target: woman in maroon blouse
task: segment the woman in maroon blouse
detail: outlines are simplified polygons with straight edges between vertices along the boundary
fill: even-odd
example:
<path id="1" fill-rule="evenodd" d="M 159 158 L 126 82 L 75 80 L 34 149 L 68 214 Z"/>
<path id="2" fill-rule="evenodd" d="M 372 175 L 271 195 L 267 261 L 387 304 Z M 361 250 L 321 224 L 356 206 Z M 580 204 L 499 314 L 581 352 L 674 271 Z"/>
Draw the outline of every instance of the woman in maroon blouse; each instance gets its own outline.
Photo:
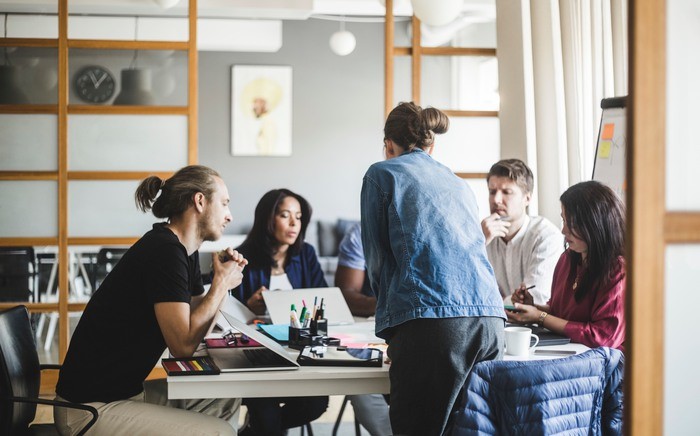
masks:
<path id="1" fill-rule="evenodd" d="M 519 323 L 536 323 L 554 332 L 568 336 L 574 341 L 592 347 L 605 346 L 623 350 L 625 335 L 624 297 L 626 280 L 624 254 L 625 215 L 624 206 L 614 192 L 606 186 L 596 181 L 589 181 L 575 184 L 560 196 L 563 225 L 562 233 L 565 237 L 567 248 L 558 261 L 553 277 L 551 298 L 547 305 L 534 305 L 532 296 L 522 287 L 514 293 L 512 299 L 517 311 L 506 311 L 509 321 Z"/>

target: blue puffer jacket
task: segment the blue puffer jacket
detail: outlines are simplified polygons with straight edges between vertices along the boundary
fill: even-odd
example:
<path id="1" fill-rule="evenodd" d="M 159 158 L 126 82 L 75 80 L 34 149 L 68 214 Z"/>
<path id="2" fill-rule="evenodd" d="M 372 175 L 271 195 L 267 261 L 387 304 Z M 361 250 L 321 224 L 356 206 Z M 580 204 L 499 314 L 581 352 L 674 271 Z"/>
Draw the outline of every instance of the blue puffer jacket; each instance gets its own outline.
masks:
<path id="1" fill-rule="evenodd" d="M 575 435 L 616 435 L 622 433 L 622 410 L 623 390 L 622 386 L 624 355 L 618 350 L 601 347 L 564 359 L 530 361 L 487 361 L 475 365 L 467 381 L 457 410 L 454 414 L 450 435 L 540 435 L 565 433 Z"/>

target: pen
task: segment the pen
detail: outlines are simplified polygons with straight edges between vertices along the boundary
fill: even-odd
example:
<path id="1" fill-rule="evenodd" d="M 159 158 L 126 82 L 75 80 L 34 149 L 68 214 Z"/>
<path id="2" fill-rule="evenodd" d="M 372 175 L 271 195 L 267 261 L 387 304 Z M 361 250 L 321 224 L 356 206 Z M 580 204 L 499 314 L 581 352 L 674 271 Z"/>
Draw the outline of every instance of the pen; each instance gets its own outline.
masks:
<path id="1" fill-rule="evenodd" d="M 317 320 L 322 318 L 323 314 L 323 307 L 324 299 L 322 296 L 320 304 L 316 313 L 315 319 Z"/>
<path id="2" fill-rule="evenodd" d="M 525 290 L 529 290 L 533 288 L 535 288 L 536 285 L 532 285 L 530 286 L 525 288 Z"/>

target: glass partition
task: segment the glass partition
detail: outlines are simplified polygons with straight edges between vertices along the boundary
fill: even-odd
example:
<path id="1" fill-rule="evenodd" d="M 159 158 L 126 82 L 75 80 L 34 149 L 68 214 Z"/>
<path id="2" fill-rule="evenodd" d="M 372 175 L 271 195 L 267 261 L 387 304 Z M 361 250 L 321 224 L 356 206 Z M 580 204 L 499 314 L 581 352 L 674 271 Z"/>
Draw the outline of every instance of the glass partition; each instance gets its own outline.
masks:
<path id="1" fill-rule="evenodd" d="M 696 394 L 700 388 L 700 379 L 690 376 L 696 369 L 696 363 L 700 353 L 696 347 L 688 347 L 699 342 L 690 330 L 697 315 L 697 309 L 693 301 L 688 300 L 688 295 L 694 295 L 696 286 L 687 284 L 695 284 L 700 274 L 700 245 L 696 244 L 682 245 L 668 246 L 666 253 L 666 275 L 664 313 L 665 325 L 663 342 L 666 348 L 658 352 L 665 353 L 664 364 L 664 418 L 666 434 L 684 434 L 679 429 L 689 429 L 695 427 L 694 415 L 697 411 Z"/>
<path id="2" fill-rule="evenodd" d="M 58 213 L 57 183 L 53 181 L 0 181 L 0 197 L 4 206 L 0 208 L 0 237 L 56 237 L 58 233 L 57 219 Z"/>
<path id="3" fill-rule="evenodd" d="M 456 172 L 487 172 L 493 163 L 500 159 L 500 123 L 498 118 L 493 117 L 450 117 L 450 127 L 447 133 L 437 136 L 433 153 L 434 158 Z"/>
<path id="4" fill-rule="evenodd" d="M 57 90 L 58 79 L 57 60 L 57 49 L 40 47 L 0 47 L 0 104 L 57 104 Z"/>
<path id="5" fill-rule="evenodd" d="M 72 171 L 173 171 L 187 164 L 187 155 L 188 125 L 186 116 L 172 115 L 70 115 L 69 120 L 68 138 L 69 148 L 68 168 Z"/>
<path id="6" fill-rule="evenodd" d="M 480 220 L 490 215 L 490 211 L 488 193 L 488 186 L 485 179 L 466 179 L 466 181 L 469 185 L 474 193 L 476 198 L 479 211 L 479 215 L 478 217 Z"/>
<path id="7" fill-rule="evenodd" d="M 57 171 L 57 115 L 27 114 L 0 114 L 0 160 L 0 171 Z"/>
<path id="8" fill-rule="evenodd" d="M 68 192 L 68 229 L 69 237 L 139 237 L 151 228 L 153 223 L 159 220 L 149 213 L 143 213 L 136 208 L 134 200 L 134 193 L 140 181 L 69 181 Z"/>
<path id="9" fill-rule="evenodd" d="M 69 53 L 70 104 L 138 105 L 187 106 L 188 77 L 187 72 L 187 56 L 185 51 L 165 50 L 113 50 L 71 49 Z"/>

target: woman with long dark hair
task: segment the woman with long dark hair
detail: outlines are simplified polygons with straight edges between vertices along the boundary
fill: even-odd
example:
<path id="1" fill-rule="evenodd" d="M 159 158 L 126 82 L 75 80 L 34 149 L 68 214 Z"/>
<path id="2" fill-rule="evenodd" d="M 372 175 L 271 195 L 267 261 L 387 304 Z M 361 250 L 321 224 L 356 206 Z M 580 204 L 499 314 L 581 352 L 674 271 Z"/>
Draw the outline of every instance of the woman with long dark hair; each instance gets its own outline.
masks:
<path id="1" fill-rule="evenodd" d="M 261 292 L 267 289 L 282 289 L 311 288 L 328 287 L 313 247 L 303 241 L 310 221 L 312 210 L 308 202 L 301 196 L 287 189 L 275 189 L 266 193 L 261 199 L 256 207 L 253 227 L 242 244 L 236 249 L 250 261 L 243 272 L 243 280 L 240 286 L 232 290 L 232 295 L 244 303 L 255 313 L 264 314 L 266 309 Z M 322 397 L 255 398 L 243 399 L 249 411 L 249 426 L 241 431 L 240 435 L 260 435 L 271 436 L 282 435 L 286 429 L 300 426 L 317 418 L 324 413 L 328 405 L 328 396 Z"/>
<path id="2" fill-rule="evenodd" d="M 624 299 L 626 274 L 624 256 L 625 214 L 624 205 L 610 188 L 596 181 L 587 181 L 572 186 L 560 196 L 563 225 L 562 231 L 568 248 L 560 257 L 554 273 L 551 298 L 547 305 L 534 305 L 531 295 L 525 290 L 519 290 L 512 298 L 517 311 L 507 311 L 509 320 L 518 323 L 537 323 L 554 332 L 568 336 L 574 341 L 592 347 L 604 346 L 623 349 L 625 333 Z"/>
<path id="3" fill-rule="evenodd" d="M 232 291 L 232 295 L 245 304 L 256 314 L 264 314 L 266 309 L 261 292 L 268 289 L 280 289 L 313 288 L 328 287 L 313 247 L 304 241 L 306 231 L 310 221 L 312 209 L 308 201 L 301 196 L 287 189 L 275 189 L 265 193 L 256 207 L 253 227 L 242 244 L 237 248 L 249 261 L 241 285 Z"/>

